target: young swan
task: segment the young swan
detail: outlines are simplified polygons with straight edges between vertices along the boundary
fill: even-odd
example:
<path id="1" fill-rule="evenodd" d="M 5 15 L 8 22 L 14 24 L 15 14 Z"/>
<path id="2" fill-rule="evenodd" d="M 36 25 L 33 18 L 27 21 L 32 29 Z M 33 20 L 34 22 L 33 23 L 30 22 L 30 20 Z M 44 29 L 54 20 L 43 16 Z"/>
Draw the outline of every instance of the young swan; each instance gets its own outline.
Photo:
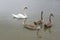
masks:
<path id="1" fill-rule="evenodd" d="M 33 24 L 27 24 L 29 23 L 26 24 L 27 19 L 25 19 L 24 22 L 24 27 L 31 30 L 36 30 L 41 28 L 35 23 Z"/>
<path id="2" fill-rule="evenodd" d="M 51 15 L 52 16 L 54 17 L 55 16 L 51 13 L 49 17 L 49 21 L 48 22 L 44 24 L 44 28 L 45 30 L 52 27 Z"/>
<path id="3" fill-rule="evenodd" d="M 42 27 L 42 25 L 44 21 L 43 18 L 43 11 L 41 11 L 41 20 L 40 20 L 33 22 L 39 25 L 41 25 L 41 29 Z"/>

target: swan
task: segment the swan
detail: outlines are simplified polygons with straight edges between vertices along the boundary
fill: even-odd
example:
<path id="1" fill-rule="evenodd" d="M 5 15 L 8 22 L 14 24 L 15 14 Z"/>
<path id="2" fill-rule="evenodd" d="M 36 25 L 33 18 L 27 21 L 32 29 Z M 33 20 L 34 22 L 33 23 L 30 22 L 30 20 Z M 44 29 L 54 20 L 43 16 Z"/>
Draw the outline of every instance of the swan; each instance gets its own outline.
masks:
<path id="1" fill-rule="evenodd" d="M 43 11 L 41 11 L 41 19 L 33 22 L 39 25 L 41 25 L 41 27 L 42 29 L 42 25 L 44 21 L 43 18 Z"/>
<path id="2" fill-rule="evenodd" d="M 18 18 L 27 18 L 26 12 L 25 14 L 18 13 L 20 14 L 12 14 L 13 17 Z M 24 10 L 29 8 L 27 7 L 25 7 Z"/>
<path id="3" fill-rule="evenodd" d="M 49 28 L 49 30 L 52 26 L 51 15 L 53 17 L 55 16 L 51 13 L 49 17 L 49 21 L 44 24 L 44 28 L 45 30 Z"/>
<path id="4" fill-rule="evenodd" d="M 33 23 L 35 24 L 30 24 L 26 23 L 27 18 L 26 20 L 25 18 L 23 25 L 25 26 L 23 27 L 31 30 L 39 30 L 40 28 L 41 27 L 37 25 L 39 24 Z"/>
<path id="5" fill-rule="evenodd" d="M 40 37 L 41 38 L 40 34 L 39 36 L 40 26 L 34 22 L 34 24 L 30 24 L 26 23 L 27 19 L 25 19 L 23 23 L 24 27 L 25 28 L 33 31 L 37 31 L 37 33 L 36 33 L 38 37 Z"/>

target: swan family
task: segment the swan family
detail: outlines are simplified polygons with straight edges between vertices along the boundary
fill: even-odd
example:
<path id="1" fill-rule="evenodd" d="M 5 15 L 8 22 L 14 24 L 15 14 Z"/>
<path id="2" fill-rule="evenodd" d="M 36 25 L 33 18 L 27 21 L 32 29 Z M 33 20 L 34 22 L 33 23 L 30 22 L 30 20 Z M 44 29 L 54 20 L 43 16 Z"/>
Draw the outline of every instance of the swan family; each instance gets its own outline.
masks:
<path id="1" fill-rule="evenodd" d="M 13 17 L 18 18 L 23 18 L 24 20 L 24 24 L 23 22 L 24 28 L 25 28 L 33 30 L 38 30 L 36 29 L 40 30 L 43 26 L 41 25 L 44 25 L 44 29 L 47 29 L 52 27 L 51 15 L 52 16 L 54 17 L 53 13 L 50 13 L 49 17 L 49 21 L 48 22 L 44 24 L 43 13 L 43 11 L 41 11 L 41 19 L 33 22 L 33 24 L 30 24 L 26 23 L 27 19 L 26 18 L 28 17 L 25 12 L 25 14 L 18 13 L 20 14 L 13 14 L 12 13 Z M 24 10 L 29 8 L 27 7 L 25 7 Z"/>
<path id="2" fill-rule="evenodd" d="M 25 28 L 31 30 L 37 30 L 37 36 L 41 38 L 41 36 L 39 36 L 39 33 L 40 29 L 44 28 L 42 29 L 47 30 L 48 29 L 51 34 L 50 28 L 51 30 L 52 24 L 51 17 L 54 17 L 53 13 L 50 13 L 48 22 L 44 23 L 43 15 L 43 11 L 41 11 L 41 19 L 33 22 L 33 24 L 30 24 L 26 23 L 27 19 L 24 20 L 24 25 L 23 23 L 24 27 Z"/>
<path id="3" fill-rule="evenodd" d="M 30 24 L 26 23 L 28 16 L 26 14 L 28 13 L 20 14 L 22 13 L 16 14 L 12 14 L 12 16 L 19 19 L 20 18 L 24 19 L 24 20 L 23 24 L 24 28 L 31 30 L 37 30 L 37 34 L 38 36 L 39 30 L 43 28 L 44 30 L 51 29 L 52 25 L 51 17 L 54 17 L 53 13 L 50 13 L 48 22 L 44 23 L 43 12 L 42 10 L 41 12 L 41 16 L 40 20 L 37 20 L 32 23 L 34 24 Z M 28 7 L 25 7 L 24 10 L 28 9 Z"/>

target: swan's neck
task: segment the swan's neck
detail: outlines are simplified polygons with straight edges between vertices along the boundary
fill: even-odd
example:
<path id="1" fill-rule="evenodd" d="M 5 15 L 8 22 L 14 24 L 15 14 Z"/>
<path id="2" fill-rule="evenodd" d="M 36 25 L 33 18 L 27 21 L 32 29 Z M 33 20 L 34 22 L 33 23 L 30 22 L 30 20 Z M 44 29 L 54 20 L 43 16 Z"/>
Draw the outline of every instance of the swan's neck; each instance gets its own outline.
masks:
<path id="1" fill-rule="evenodd" d="M 49 17 L 49 21 L 51 22 L 51 14 Z"/>
<path id="2" fill-rule="evenodd" d="M 27 14 L 27 10 L 24 11 L 24 16 L 28 16 L 25 14 Z"/>
<path id="3" fill-rule="evenodd" d="M 25 16 L 27 16 L 25 12 L 24 15 Z"/>
<path id="4" fill-rule="evenodd" d="M 25 26 L 27 19 L 24 19 L 23 25 L 24 24 Z"/>
<path id="5" fill-rule="evenodd" d="M 41 13 L 41 20 L 43 20 L 43 13 Z"/>

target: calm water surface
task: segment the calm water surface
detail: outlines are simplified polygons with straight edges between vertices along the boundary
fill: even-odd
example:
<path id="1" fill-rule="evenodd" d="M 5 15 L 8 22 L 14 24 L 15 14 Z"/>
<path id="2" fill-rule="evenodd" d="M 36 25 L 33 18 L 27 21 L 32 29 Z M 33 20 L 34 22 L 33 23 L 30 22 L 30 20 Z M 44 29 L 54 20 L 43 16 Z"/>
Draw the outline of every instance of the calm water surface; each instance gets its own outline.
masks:
<path id="1" fill-rule="evenodd" d="M 0 0 L 0 40 L 60 40 L 60 17 L 59 19 L 60 15 L 60 0 Z M 45 22 L 48 20 L 48 17 L 51 12 L 54 14 L 54 18 L 52 18 L 53 24 L 53 26 L 51 30 L 52 30 L 52 31 L 51 35 L 48 31 L 46 32 L 43 31 L 43 30 L 40 32 L 42 37 L 41 39 L 37 37 L 36 32 L 37 31 L 33 31 L 25 29 L 22 24 L 24 20 L 23 19 L 17 20 L 19 19 L 14 19 L 11 14 L 15 13 L 13 14 L 15 14 L 24 12 L 23 11 L 24 6 L 26 6 L 25 3 L 27 2 L 28 9 L 29 13 L 28 14 L 27 13 L 28 17 L 27 23 L 31 23 L 36 20 L 39 20 L 40 18 L 40 13 L 43 9 L 44 13 L 44 15 L 43 15 Z"/>

